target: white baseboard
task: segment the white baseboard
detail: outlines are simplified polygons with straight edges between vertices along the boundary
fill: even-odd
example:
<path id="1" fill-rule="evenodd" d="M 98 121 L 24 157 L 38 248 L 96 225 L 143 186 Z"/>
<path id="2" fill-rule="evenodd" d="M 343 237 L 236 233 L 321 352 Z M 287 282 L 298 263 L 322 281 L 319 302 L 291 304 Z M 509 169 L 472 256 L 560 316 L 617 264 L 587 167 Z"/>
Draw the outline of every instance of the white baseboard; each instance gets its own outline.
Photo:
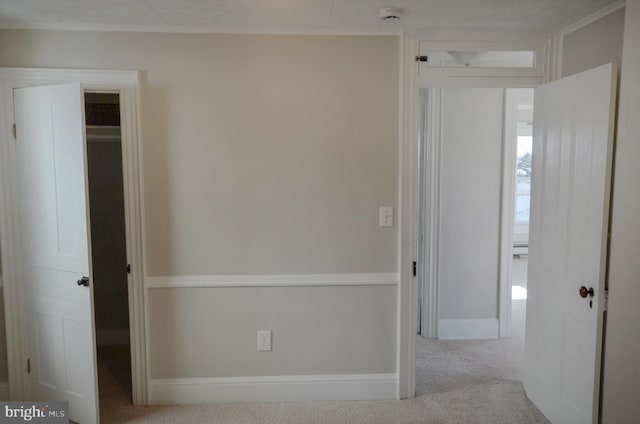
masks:
<path id="1" fill-rule="evenodd" d="M 227 402 L 264 402 L 297 401 L 348 400 L 378 400 L 398 398 L 398 374 L 388 374 L 323 375 L 248 377 L 210 378 L 168 379 L 151 379 L 149 387 L 149 403 L 153 405 L 172 404 L 193 404 Z"/>
<path id="2" fill-rule="evenodd" d="M 96 341 L 97 345 L 117 345 L 130 344 L 130 334 L 128 330 L 96 330 Z"/>
<path id="3" fill-rule="evenodd" d="M 3 381 L 1 382 L 0 383 L 0 400 L 3 401 L 9 401 L 10 394 L 9 393 L 9 385 L 7 381 Z"/>
<path id="4" fill-rule="evenodd" d="M 496 319 L 440 319 L 438 326 L 438 339 L 494 339 L 499 337 L 499 321 Z"/>

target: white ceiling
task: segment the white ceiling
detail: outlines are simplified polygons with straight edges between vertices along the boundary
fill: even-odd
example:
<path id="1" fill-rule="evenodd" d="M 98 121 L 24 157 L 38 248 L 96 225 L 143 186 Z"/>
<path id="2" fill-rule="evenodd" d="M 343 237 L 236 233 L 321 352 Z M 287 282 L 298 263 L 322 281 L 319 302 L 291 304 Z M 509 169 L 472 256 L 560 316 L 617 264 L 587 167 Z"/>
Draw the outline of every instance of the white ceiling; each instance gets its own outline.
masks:
<path id="1" fill-rule="evenodd" d="M 266 32 L 306 32 L 312 30 L 396 32 L 403 30 L 454 32 L 505 32 L 510 31 L 543 33 L 560 29 L 618 1 L 616 0 L 0 0 L 0 27 L 15 28 L 79 28 L 145 30 L 156 29 L 163 30 Z M 390 6 L 401 7 L 405 16 L 400 22 L 382 22 L 378 16 L 378 9 Z"/>

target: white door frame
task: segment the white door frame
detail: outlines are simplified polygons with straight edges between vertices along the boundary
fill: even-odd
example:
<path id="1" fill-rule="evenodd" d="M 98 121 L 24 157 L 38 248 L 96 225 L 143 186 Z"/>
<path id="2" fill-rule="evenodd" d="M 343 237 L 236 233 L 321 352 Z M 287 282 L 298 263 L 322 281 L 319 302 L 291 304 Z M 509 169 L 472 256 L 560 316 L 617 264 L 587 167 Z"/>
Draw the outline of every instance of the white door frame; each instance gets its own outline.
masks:
<path id="1" fill-rule="evenodd" d="M 427 111 L 428 119 L 431 124 L 426 130 L 427 136 L 420 140 L 426 144 L 418 147 L 423 157 L 418 159 L 426 170 L 429 177 L 423 188 L 427 193 L 428 199 L 423 199 L 423 211 L 425 222 L 425 232 L 422 244 L 424 248 L 419 250 L 422 256 L 418 258 L 420 275 L 425 282 L 421 292 L 423 309 L 421 327 L 425 338 L 438 338 L 439 280 L 438 270 L 439 254 L 437 249 L 439 237 L 439 206 L 438 199 L 440 190 L 439 181 L 441 134 L 439 119 L 441 115 L 442 87 L 497 88 L 533 88 L 543 82 L 542 75 L 535 72 L 541 72 L 542 64 L 537 67 L 530 76 L 519 76 L 511 75 L 508 70 L 504 70 L 504 77 L 497 76 L 487 77 L 471 75 L 467 77 L 446 78 L 441 71 L 433 77 L 424 74 L 417 82 L 418 88 L 429 88 L 428 98 L 429 106 Z M 499 337 L 509 337 L 511 324 L 511 263 L 510 259 L 512 239 L 513 204 L 514 200 L 513 183 L 510 179 L 512 174 L 508 159 L 513 152 L 512 146 L 506 141 L 512 136 L 506 127 L 502 145 L 503 166 L 500 193 L 501 203 L 499 257 L 499 305 L 498 309 Z M 536 43 L 524 43 L 521 48 L 532 48 Z M 508 110 L 505 97 L 505 115 L 512 112 Z M 540 53 L 543 49 L 539 47 L 535 50 Z M 473 47 L 474 43 L 469 43 L 469 48 Z M 421 193 L 416 194 L 421 200 Z M 456 44 L 464 46 L 465 42 Z"/>
<path id="2" fill-rule="evenodd" d="M 437 282 L 439 278 L 439 252 L 437 248 L 439 243 L 439 212 L 438 201 L 440 194 L 441 107 L 442 97 L 442 88 L 429 88 L 426 94 L 426 106 L 420 110 L 421 120 L 425 125 L 421 132 L 419 149 L 420 153 L 418 169 L 420 177 L 418 184 L 418 198 L 420 214 L 418 218 L 418 225 L 420 233 L 418 244 L 418 269 L 419 303 L 422 307 L 421 314 L 421 337 L 428 339 L 436 339 L 438 334 L 439 286 Z M 420 280 L 424 280 L 424 284 L 420 284 Z"/>
<path id="3" fill-rule="evenodd" d="M 418 120 L 418 91 L 421 79 L 415 59 L 420 55 L 420 40 L 467 40 L 472 39 L 490 41 L 503 40 L 518 41 L 527 34 L 473 34 L 415 34 L 401 33 L 400 128 L 400 177 L 399 212 L 400 242 L 398 256 L 400 279 L 398 298 L 398 354 L 399 398 L 415 397 L 415 343 L 417 308 L 417 299 L 416 280 L 412 275 L 410 262 L 417 259 L 417 249 L 418 189 L 418 167 L 419 153 L 417 124 Z M 548 39 L 544 40 L 544 58 L 542 79 L 547 82 L 560 78 L 562 67 L 562 53 L 564 36 L 590 24 L 624 7 L 625 1 L 619 0 L 614 3 L 593 14 L 570 25 L 554 34 L 550 34 Z M 474 80 L 477 88 L 495 78 L 485 77 L 483 78 L 458 78 L 458 82 L 440 78 L 441 82 L 456 85 Z M 433 287 L 425 287 L 423 294 L 437 293 Z M 435 328 L 428 323 L 422 322 L 422 329 Z M 431 297 L 426 305 L 437 305 L 436 301 Z M 506 330 L 501 323 L 500 332 Z M 504 316 L 506 310 L 501 310 L 500 315 Z M 506 296 L 504 290 L 500 296 Z M 430 311 L 428 316 L 435 316 Z M 514 85 L 508 88 L 518 88 Z"/>
<path id="4" fill-rule="evenodd" d="M 30 398 L 30 389 L 26 370 L 27 346 L 27 330 L 21 268 L 19 227 L 17 219 L 15 152 L 12 134 L 13 118 L 13 90 L 20 87 L 75 82 L 80 82 L 85 91 L 111 92 L 119 93 L 120 97 L 126 232 L 128 263 L 132 265 L 128 284 L 133 404 L 144 404 L 148 403 L 147 392 L 148 360 L 145 298 L 143 284 L 143 220 L 140 132 L 138 122 L 140 99 L 140 76 L 138 71 L 120 71 L 0 68 L 0 142 L 0 241 L 2 260 L 10 398 L 16 400 Z"/>
<path id="5" fill-rule="evenodd" d="M 472 76 L 472 69 L 469 76 L 457 75 L 452 78 L 443 77 L 442 72 L 438 72 L 433 78 L 419 74 L 420 63 L 415 60 L 421 55 L 420 37 L 404 33 L 401 38 L 401 108 L 400 175 L 400 221 L 399 269 L 400 279 L 398 298 L 398 386 L 399 399 L 415 397 L 415 337 L 417 326 L 417 280 L 412 273 L 412 262 L 417 260 L 419 238 L 417 233 L 419 213 L 419 198 L 418 185 L 420 150 L 418 135 L 418 88 L 443 87 L 447 86 L 470 87 L 532 88 L 542 83 L 544 79 L 543 70 L 549 67 L 555 55 L 555 47 L 551 43 L 538 40 L 529 41 L 523 40 L 521 46 L 525 49 L 537 46 L 536 51 L 544 57 L 543 66 L 538 66 L 530 75 L 515 74 L 511 76 L 507 72 L 502 76 Z M 436 337 L 437 322 L 432 322 L 433 318 L 437 317 L 438 293 L 434 269 L 425 273 L 428 277 L 423 292 L 423 308 L 429 311 L 423 315 L 422 329 L 432 337 Z M 436 216 L 433 201 L 425 213 L 432 217 Z M 503 308 L 499 308 L 499 320 L 503 321 L 507 311 Z M 456 46 L 468 44 L 472 50 L 478 43 L 457 42 Z M 430 154 L 431 162 L 436 162 L 438 154 Z M 447 43 L 438 43 L 438 47 L 446 47 Z M 428 255 L 430 263 L 437 259 Z M 502 289 L 501 300 L 507 296 Z M 425 239 L 427 246 L 433 242 Z M 514 46 L 513 41 L 504 45 Z M 546 45 L 544 49 L 540 48 L 540 44 Z M 431 163 L 434 169 L 437 164 Z M 492 44 L 499 47 L 500 43 Z"/>

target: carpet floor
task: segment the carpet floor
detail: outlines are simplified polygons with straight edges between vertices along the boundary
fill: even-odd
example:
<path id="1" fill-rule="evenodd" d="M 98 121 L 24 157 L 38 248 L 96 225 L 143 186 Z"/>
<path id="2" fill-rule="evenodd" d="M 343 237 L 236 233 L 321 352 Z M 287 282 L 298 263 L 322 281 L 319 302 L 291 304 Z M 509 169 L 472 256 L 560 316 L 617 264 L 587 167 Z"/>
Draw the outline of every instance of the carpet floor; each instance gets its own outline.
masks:
<path id="1" fill-rule="evenodd" d="M 548 424 L 547 420 L 526 397 L 522 385 L 522 364 L 523 334 L 516 330 L 510 339 L 469 341 L 448 341 L 416 339 L 416 398 L 410 400 L 255 403 L 217 404 L 182 406 L 131 406 L 130 380 L 126 363 L 127 351 L 122 348 L 103 350 L 99 360 L 101 424 L 145 423 L 152 424 L 171 423 L 204 424 L 391 424 Z M 521 305 L 514 302 L 514 329 L 518 328 L 523 312 Z"/>

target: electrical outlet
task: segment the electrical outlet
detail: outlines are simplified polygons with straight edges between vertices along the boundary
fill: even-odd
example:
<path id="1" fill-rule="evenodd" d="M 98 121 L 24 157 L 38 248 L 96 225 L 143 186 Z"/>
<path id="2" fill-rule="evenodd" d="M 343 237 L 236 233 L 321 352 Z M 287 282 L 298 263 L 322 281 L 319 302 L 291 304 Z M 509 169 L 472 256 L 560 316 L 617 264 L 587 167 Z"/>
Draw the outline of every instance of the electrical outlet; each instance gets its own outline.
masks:
<path id="1" fill-rule="evenodd" d="M 272 339 L 272 334 L 270 330 L 257 330 L 257 351 L 271 351 L 272 349 L 271 343 Z"/>

